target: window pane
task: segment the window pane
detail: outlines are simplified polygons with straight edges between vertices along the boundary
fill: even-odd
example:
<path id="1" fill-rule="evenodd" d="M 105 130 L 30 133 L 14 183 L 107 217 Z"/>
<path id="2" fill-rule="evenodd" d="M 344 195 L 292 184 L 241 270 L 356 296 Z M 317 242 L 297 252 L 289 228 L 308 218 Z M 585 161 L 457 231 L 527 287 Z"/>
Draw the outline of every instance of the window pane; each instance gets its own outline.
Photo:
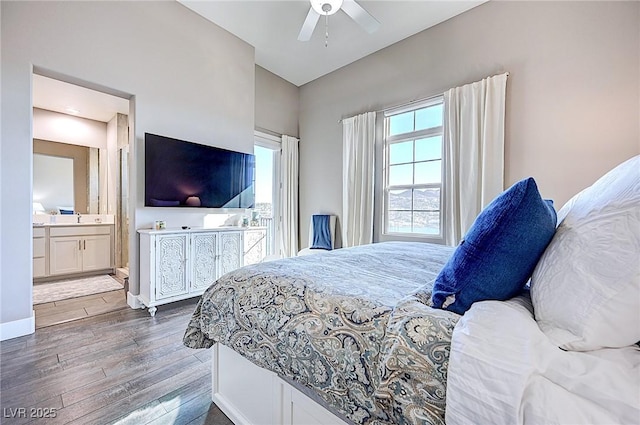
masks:
<path id="1" fill-rule="evenodd" d="M 407 164 L 405 165 L 393 165 L 389 167 L 389 186 L 402 185 L 409 185 L 413 183 L 413 164 Z"/>
<path id="2" fill-rule="evenodd" d="M 432 137 L 421 139 L 415 141 L 415 161 L 424 161 L 429 160 L 438 159 L 442 158 L 442 136 L 435 136 Z"/>
<path id="3" fill-rule="evenodd" d="M 389 146 L 390 150 L 389 155 L 390 160 L 390 164 L 394 164 L 403 163 L 413 162 L 413 141 L 407 141 L 409 142 L 394 143 Z"/>
<path id="4" fill-rule="evenodd" d="M 410 233 L 412 226 L 412 212 L 394 211 L 389 211 L 388 225 L 387 230 L 392 233 Z"/>
<path id="5" fill-rule="evenodd" d="M 440 188 L 430 188 L 428 189 L 415 189 L 413 193 L 413 210 L 427 210 L 440 211 Z"/>
<path id="6" fill-rule="evenodd" d="M 434 235 L 440 234 L 440 216 L 439 212 L 413 212 L 413 224 L 412 231 L 416 233 Z"/>
<path id="7" fill-rule="evenodd" d="M 414 129 L 414 111 L 404 113 L 395 115 L 389 117 L 390 126 L 389 131 L 389 135 L 395 135 L 413 131 Z"/>
<path id="8" fill-rule="evenodd" d="M 402 210 L 411 211 L 412 207 L 412 192 L 410 188 L 405 190 L 389 190 L 389 197 L 388 210 Z"/>
<path id="9" fill-rule="evenodd" d="M 418 163 L 415 164 L 415 184 L 441 183 L 441 162 L 439 159 L 438 161 L 434 161 Z"/>
<path id="10" fill-rule="evenodd" d="M 273 181 L 273 150 L 256 145 L 254 146 L 255 162 L 255 208 L 260 211 L 260 215 L 264 217 L 271 217 L 273 197 L 273 189 L 272 185 Z"/>
<path id="11" fill-rule="evenodd" d="M 437 105 L 422 109 L 416 111 L 416 119 L 415 130 L 421 130 L 441 126 L 443 119 L 443 107 L 442 103 Z"/>

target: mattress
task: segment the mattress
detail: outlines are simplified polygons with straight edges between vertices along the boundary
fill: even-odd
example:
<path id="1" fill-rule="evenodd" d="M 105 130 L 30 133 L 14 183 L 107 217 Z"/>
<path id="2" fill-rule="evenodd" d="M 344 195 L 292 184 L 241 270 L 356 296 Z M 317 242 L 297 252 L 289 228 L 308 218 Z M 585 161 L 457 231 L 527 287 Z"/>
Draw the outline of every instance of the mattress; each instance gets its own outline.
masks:
<path id="1" fill-rule="evenodd" d="M 406 423 L 444 424 L 447 371 L 451 336 L 459 315 L 429 307 L 433 281 L 452 253 L 452 248 L 432 244 L 387 242 L 248 266 L 223 276 L 204 293 L 191 319 L 184 337 L 184 344 L 192 348 L 209 348 L 216 342 L 226 345 L 257 365 L 274 372 L 284 379 L 306 388 L 322 399 L 324 403 L 348 421 L 359 424 Z"/>

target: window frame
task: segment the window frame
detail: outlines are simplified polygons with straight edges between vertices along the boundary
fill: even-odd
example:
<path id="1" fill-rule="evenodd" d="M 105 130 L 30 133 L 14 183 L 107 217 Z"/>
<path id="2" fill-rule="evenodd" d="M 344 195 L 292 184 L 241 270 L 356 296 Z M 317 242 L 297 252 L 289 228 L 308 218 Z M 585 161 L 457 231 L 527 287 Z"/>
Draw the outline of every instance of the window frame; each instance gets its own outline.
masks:
<path id="1" fill-rule="evenodd" d="M 444 211 L 444 199 L 446 188 L 444 176 L 445 153 L 444 138 L 444 96 L 440 95 L 422 101 L 384 111 L 383 146 L 383 174 L 381 228 L 383 237 L 405 238 L 418 239 L 436 243 L 444 243 L 444 236 L 446 215 Z M 440 189 L 439 212 L 439 220 L 440 226 L 438 234 L 431 234 L 411 232 L 389 232 L 389 194 L 391 190 L 424 189 Z M 413 140 L 413 161 L 404 163 L 392 164 L 395 165 L 425 163 L 436 161 L 441 161 L 441 176 L 440 183 L 431 183 L 389 186 L 390 162 L 390 145 L 400 143 Z M 421 109 L 432 107 L 437 105 L 443 105 L 443 116 L 442 125 L 425 129 L 389 136 L 390 126 L 390 117 L 409 112 L 414 112 Z M 428 138 L 440 135 L 442 142 L 440 159 L 434 160 L 415 161 L 415 140 Z M 413 197 L 411 210 L 406 210 L 412 213 L 417 212 L 436 212 L 431 210 L 413 210 Z M 415 176 L 415 164 L 413 172 Z"/>

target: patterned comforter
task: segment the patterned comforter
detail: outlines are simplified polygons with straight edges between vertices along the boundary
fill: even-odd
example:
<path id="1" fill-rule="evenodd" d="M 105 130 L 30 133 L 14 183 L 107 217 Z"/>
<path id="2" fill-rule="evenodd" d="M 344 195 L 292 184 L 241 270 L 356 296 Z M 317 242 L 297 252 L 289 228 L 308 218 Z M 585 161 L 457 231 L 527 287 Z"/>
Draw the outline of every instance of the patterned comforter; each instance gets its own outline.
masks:
<path id="1" fill-rule="evenodd" d="M 183 336 L 185 345 L 192 348 L 207 348 L 218 342 L 230 347 L 257 365 L 274 372 L 285 379 L 310 389 L 342 416 L 357 424 L 408 423 L 444 424 L 446 379 L 451 336 L 459 315 L 429 307 L 433 280 L 454 250 L 443 246 L 419 243 L 387 242 L 248 266 L 223 276 L 204 293 Z"/>

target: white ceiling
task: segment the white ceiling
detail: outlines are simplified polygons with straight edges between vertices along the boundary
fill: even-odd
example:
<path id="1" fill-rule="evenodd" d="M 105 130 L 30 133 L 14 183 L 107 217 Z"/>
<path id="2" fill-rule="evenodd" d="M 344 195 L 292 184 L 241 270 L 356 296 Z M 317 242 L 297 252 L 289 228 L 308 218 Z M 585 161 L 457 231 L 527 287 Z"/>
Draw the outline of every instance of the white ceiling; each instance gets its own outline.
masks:
<path id="1" fill-rule="evenodd" d="M 177 0 L 182 4 L 255 47 L 255 63 L 298 86 L 311 81 L 472 8 L 488 0 L 465 1 L 449 0 L 434 1 L 416 0 L 361 0 L 357 2 L 382 24 L 374 34 L 368 34 L 341 10 L 329 17 L 329 31 L 328 48 L 325 44 L 324 17 L 319 20 L 310 41 L 301 43 L 297 38 L 310 6 L 310 2 L 306 0 L 273 1 L 269 0 L 202 1 L 198 0 Z"/>
<path id="2" fill-rule="evenodd" d="M 33 74 L 33 107 L 77 116 L 98 121 L 108 122 L 118 113 L 129 115 L 129 101 L 125 99 L 50 78 L 35 74 Z"/>

